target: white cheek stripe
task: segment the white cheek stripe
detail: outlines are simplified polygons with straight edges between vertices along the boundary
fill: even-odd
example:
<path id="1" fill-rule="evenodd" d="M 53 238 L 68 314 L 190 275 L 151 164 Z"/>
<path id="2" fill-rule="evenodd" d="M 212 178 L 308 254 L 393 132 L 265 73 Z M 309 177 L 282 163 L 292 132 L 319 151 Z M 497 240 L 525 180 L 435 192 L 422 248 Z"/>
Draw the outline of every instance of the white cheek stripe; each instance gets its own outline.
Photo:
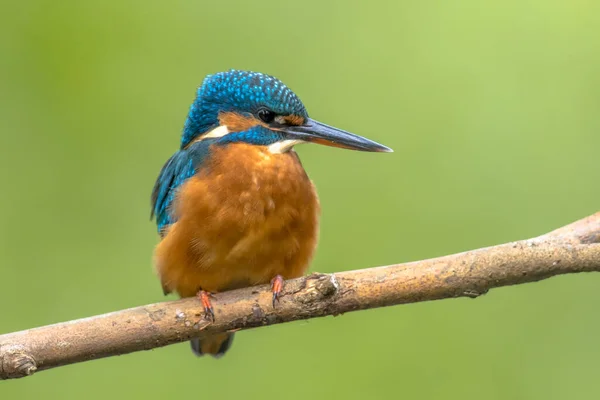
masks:
<path id="1" fill-rule="evenodd" d="M 295 145 L 300 144 L 305 142 L 301 140 L 282 140 L 284 141 L 277 142 L 270 145 L 268 147 L 269 152 L 273 154 L 279 154 L 284 153 L 290 151 L 293 147 Z"/>

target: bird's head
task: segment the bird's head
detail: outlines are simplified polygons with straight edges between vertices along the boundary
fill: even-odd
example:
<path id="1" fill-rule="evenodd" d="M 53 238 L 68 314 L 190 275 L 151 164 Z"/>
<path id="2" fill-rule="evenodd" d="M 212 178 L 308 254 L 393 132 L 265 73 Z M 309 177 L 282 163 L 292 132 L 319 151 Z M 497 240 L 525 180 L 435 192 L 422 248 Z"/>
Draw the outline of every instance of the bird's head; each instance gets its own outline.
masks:
<path id="1" fill-rule="evenodd" d="M 218 138 L 218 142 L 227 143 L 239 142 L 267 146 L 274 153 L 282 153 L 288 151 L 296 144 L 310 142 L 356 150 L 376 152 L 392 152 L 390 148 L 354 134 L 332 127 L 311 119 L 299 98 L 279 80 L 271 76 L 255 72 L 234 70 L 207 76 L 197 92 L 197 96 L 190 108 L 181 139 L 181 148 L 185 148 L 195 141 L 210 138 Z"/>

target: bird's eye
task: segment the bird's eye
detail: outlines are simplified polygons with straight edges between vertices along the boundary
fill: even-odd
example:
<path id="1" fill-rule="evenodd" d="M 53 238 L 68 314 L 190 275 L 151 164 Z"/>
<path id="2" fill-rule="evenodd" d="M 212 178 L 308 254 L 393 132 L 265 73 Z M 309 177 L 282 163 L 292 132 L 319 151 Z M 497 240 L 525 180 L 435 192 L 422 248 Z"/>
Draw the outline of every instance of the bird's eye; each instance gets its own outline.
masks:
<path id="1" fill-rule="evenodd" d="M 257 114 L 260 119 L 264 122 L 266 123 L 270 123 L 274 120 L 275 116 L 274 112 L 265 108 L 261 108 L 263 109 L 258 110 Z"/>

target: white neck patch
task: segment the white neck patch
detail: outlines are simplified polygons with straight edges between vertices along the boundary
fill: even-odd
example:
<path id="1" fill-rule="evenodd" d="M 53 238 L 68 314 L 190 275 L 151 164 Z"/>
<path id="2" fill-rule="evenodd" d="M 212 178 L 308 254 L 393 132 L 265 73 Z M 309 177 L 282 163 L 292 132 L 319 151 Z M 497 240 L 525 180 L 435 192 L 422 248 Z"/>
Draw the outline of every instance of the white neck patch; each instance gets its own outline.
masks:
<path id="1" fill-rule="evenodd" d="M 277 142 L 270 145 L 268 147 L 269 152 L 273 154 L 281 154 L 290 151 L 296 144 L 300 144 L 305 142 L 301 140 L 282 140 L 284 141 Z"/>
<path id="2" fill-rule="evenodd" d="M 230 133 L 227 126 L 223 125 L 219 125 L 219 126 L 208 132 L 200 137 L 200 141 L 201 140 L 209 138 L 217 138 L 222 137 Z"/>

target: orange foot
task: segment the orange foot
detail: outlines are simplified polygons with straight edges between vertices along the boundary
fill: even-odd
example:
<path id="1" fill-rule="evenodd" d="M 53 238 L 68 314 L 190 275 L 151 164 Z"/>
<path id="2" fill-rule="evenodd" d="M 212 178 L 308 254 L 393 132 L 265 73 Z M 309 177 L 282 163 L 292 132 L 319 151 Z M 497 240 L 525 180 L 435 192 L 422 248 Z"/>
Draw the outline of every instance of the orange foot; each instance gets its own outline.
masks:
<path id="1" fill-rule="evenodd" d="M 273 294 L 272 303 L 274 308 L 277 301 L 278 303 L 280 294 L 283 289 L 284 281 L 282 276 L 280 275 L 276 275 L 271 281 L 271 289 Z"/>
<path id="2" fill-rule="evenodd" d="M 204 310 L 204 318 L 213 322 L 215 321 L 214 309 L 213 309 L 211 301 L 211 297 L 214 297 L 212 293 L 202 290 L 201 290 L 195 295 L 201 302 L 203 306 Z"/>

